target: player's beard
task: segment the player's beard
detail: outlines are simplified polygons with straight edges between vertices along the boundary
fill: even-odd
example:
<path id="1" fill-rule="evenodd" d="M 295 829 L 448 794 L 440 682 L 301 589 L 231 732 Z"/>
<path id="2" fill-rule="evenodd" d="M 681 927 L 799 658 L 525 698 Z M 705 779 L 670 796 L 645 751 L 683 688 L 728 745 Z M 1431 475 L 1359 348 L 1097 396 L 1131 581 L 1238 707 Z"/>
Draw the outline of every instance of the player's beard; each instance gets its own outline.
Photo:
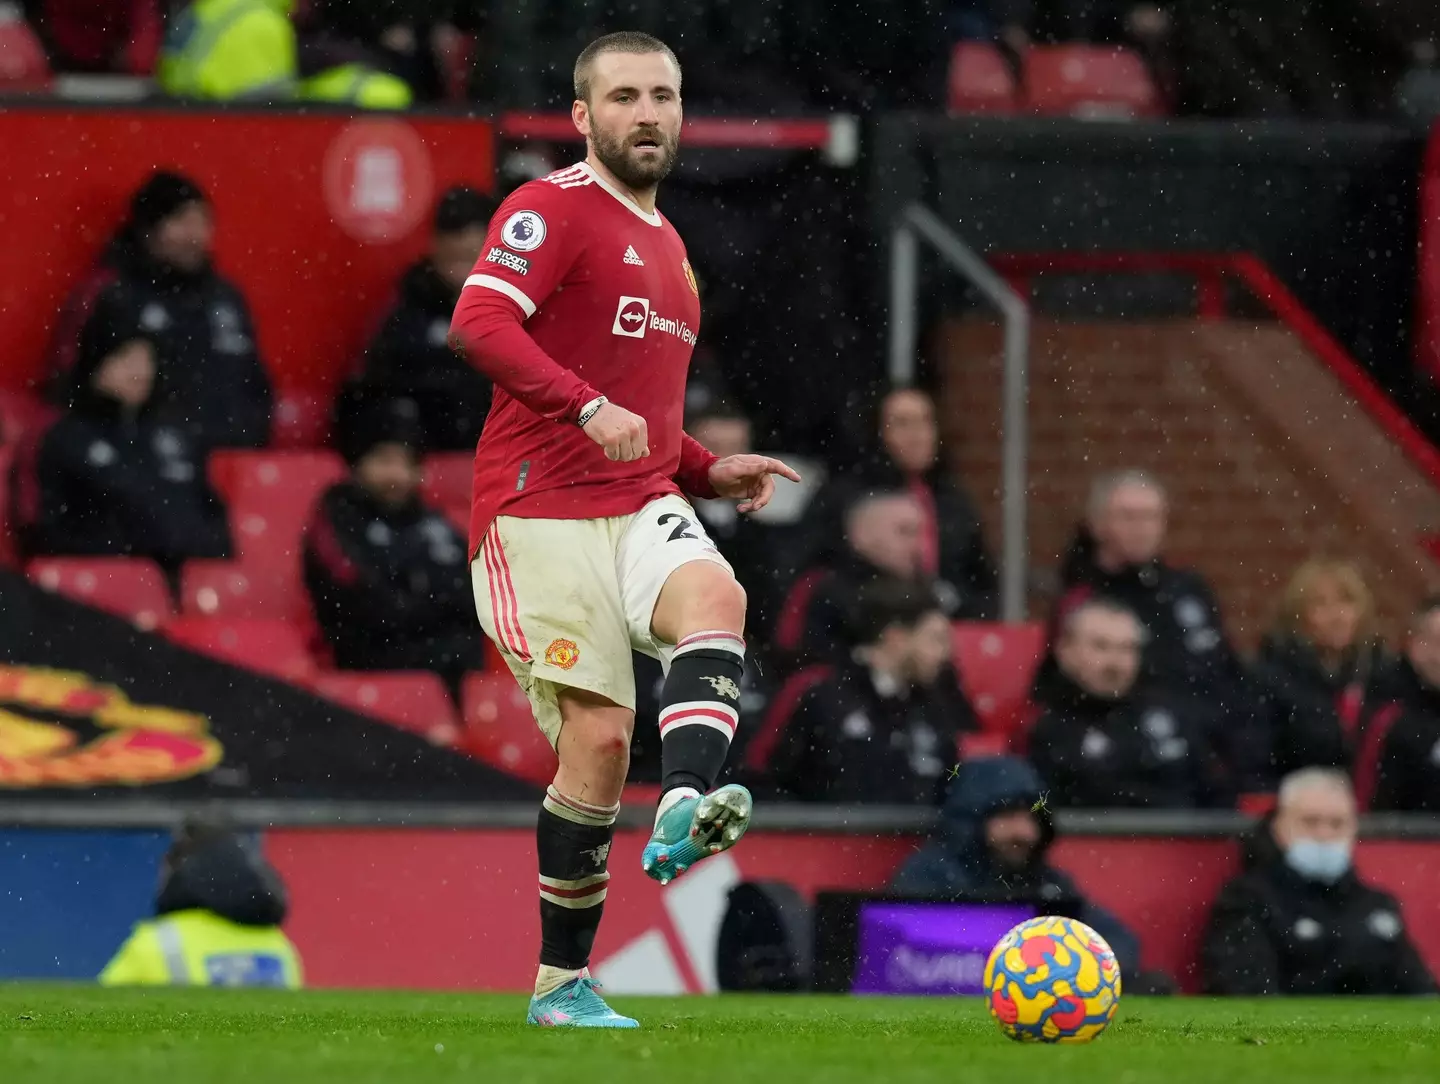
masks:
<path id="1" fill-rule="evenodd" d="M 592 135 L 596 156 L 621 183 L 633 190 L 654 188 L 670 173 L 676 158 L 677 140 L 663 133 L 658 128 L 643 131 L 632 136 L 618 137 L 602 131 L 596 131 Z M 662 152 L 652 157 L 638 158 L 634 150 L 635 141 L 642 138 L 652 139 Z"/>

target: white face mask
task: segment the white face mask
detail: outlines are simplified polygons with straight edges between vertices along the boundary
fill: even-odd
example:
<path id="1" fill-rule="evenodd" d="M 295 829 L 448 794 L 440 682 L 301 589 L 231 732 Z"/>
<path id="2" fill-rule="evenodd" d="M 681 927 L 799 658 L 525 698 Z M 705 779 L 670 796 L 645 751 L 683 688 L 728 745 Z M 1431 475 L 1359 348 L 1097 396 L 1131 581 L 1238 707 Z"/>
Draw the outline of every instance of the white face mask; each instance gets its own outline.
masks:
<path id="1" fill-rule="evenodd" d="M 1351 867 L 1352 849 L 1350 842 L 1343 840 L 1329 841 L 1301 838 L 1294 841 L 1285 849 L 1285 860 L 1290 867 L 1307 880 L 1333 886 Z"/>

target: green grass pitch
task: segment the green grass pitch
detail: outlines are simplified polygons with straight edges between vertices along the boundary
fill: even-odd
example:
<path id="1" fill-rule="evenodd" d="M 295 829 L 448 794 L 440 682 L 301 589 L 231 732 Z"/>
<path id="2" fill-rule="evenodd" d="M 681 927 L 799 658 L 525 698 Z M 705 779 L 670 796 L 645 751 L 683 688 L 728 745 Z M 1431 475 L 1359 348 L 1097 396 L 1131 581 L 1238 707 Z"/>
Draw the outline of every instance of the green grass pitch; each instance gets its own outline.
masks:
<path id="1" fill-rule="evenodd" d="M 0 985 L 0 1080 L 7 1084 L 212 1084 L 555 1084 L 570 1078 L 594 1082 L 768 1084 L 943 1081 L 947 1084 L 1050 1084 L 1073 1081 L 1101 1084 L 1230 1084 L 1337 1081 L 1353 1084 L 1433 1084 L 1440 1079 L 1440 1001 L 1219 1001 L 1128 998 L 1108 1032 L 1089 1046 L 1045 1047 L 1016 1045 L 1000 1036 L 978 1000 L 914 1000 L 814 997 L 614 998 L 616 1006 L 641 1018 L 642 1030 L 622 1033 L 540 1031 L 523 1025 L 524 998 L 514 996 L 320 992 L 118 991 L 51 985 Z"/>

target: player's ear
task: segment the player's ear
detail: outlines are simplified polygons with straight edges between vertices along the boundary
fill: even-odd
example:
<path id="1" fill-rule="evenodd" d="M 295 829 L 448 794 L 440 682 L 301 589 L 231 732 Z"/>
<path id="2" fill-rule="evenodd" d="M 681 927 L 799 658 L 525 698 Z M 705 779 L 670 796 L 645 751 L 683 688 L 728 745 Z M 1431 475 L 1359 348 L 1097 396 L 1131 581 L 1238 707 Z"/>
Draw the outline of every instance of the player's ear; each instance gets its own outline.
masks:
<path id="1" fill-rule="evenodd" d="M 572 105 L 572 121 L 579 132 L 588 138 L 590 134 L 590 122 L 588 105 L 583 99 L 576 99 Z"/>

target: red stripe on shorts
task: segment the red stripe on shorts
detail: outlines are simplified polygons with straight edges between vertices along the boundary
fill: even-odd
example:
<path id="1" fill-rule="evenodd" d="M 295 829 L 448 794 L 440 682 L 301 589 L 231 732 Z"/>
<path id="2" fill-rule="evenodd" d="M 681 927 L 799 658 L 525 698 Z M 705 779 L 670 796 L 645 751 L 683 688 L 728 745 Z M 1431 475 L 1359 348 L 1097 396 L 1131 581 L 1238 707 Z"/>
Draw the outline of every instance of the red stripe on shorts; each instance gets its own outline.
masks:
<path id="1" fill-rule="evenodd" d="M 509 609 L 511 624 L 518 646 L 517 654 L 525 661 L 531 660 L 528 644 L 519 620 L 518 611 L 518 602 L 505 553 L 498 535 L 498 526 L 492 524 L 492 529 L 495 533 L 495 541 L 494 552 L 497 562 L 503 590 Z"/>
<path id="2" fill-rule="evenodd" d="M 510 653 L 523 658 L 523 654 L 518 646 L 510 618 L 507 597 L 497 556 L 499 546 L 498 533 L 493 524 L 481 547 L 487 568 L 487 575 L 491 599 L 492 614 L 497 636 L 503 648 Z"/>

